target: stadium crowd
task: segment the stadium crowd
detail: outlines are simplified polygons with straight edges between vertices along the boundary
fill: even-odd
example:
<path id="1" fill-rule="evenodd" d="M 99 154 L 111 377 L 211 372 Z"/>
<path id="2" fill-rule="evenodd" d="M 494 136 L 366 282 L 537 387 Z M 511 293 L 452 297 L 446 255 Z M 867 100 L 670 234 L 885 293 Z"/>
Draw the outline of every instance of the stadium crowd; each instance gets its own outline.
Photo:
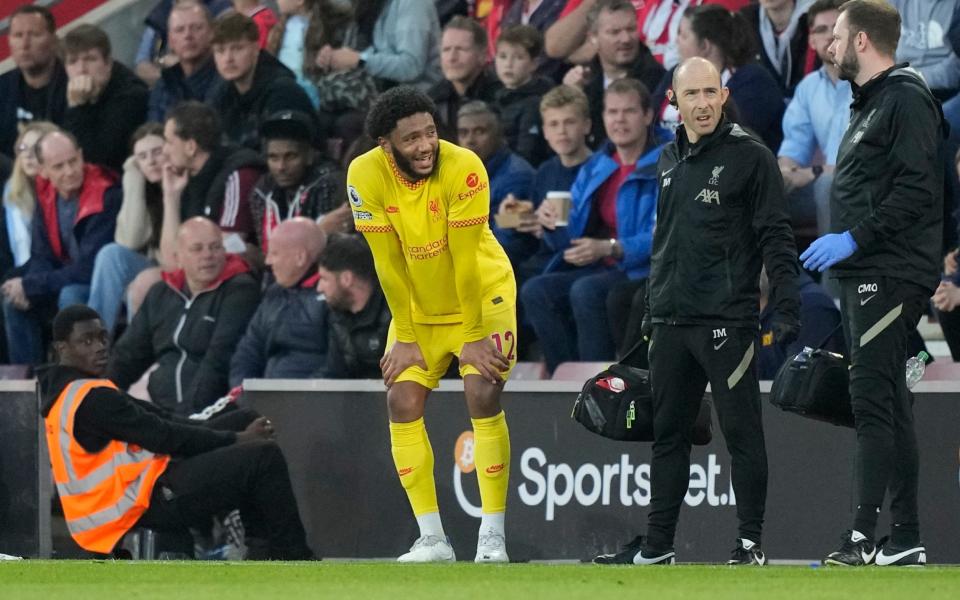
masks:
<path id="1" fill-rule="evenodd" d="M 520 331 L 507 355 L 541 363 L 549 375 L 564 361 L 613 361 L 643 342 L 643 314 L 659 200 L 658 163 L 681 122 L 674 86 L 683 60 L 704 59 L 729 91 L 724 118 L 753 133 L 776 157 L 781 177 L 766 184 L 784 188 L 798 249 L 831 231 L 830 192 L 841 139 L 848 126 L 852 91 L 829 52 L 843 0 L 435 0 L 161 0 L 148 16 L 135 60 L 129 68 L 114 58 L 110 36 L 95 24 L 81 24 L 60 37 L 52 13 L 40 4 L 22 5 L 10 16 L 9 37 L 14 69 L 0 76 L 0 178 L 4 182 L 0 250 L 3 335 L 0 339 L 0 363 L 37 368 L 71 349 L 72 326 L 100 315 L 112 348 L 98 372 L 123 391 L 147 375 L 150 401 L 165 410 L 162 417 L 132 404 L 130 420 L 170 429 L 160 447 L 231 455 L 240 474 L 248 457 L 228 448 L 238 439 L 270 436 L 269 423 L 248 414 L 220 431 L 186 432 L 176 421 L 207 409 L 251 378 L 380 378 L 391 316 L 370 249 L 353 224 L 369 218 L 346 176 L 352 160 L 383 142 L 363 131 L 367 110 L 386 90 L 407 84 L 432 98 L 440 137 L 474 152 L 489 174 L 490 226 L 514 269 Z M 960 1 L 890 0 L 903 19 L 896 59 L 917 69 L 939 101 L 951 131 L 945 154 L 943 276 L 928 310 L 938 317 L 955 360 L 960 360 L 960 279 L 953 212 L 960 189 Z M 794 341 L 781 337 L 767 273 L 760 277 L 759 378 L 770 380 L 787 357 L 805 345 L 845 350 L 835 286 L 795 264 L 769 276 L 798 271 L 799 331 Z M 306 557 L 301 526 L 287 515 L 288 538 L 273 540 L 272 556 Z M 288 487 L 283 459 L 271 455 L 256 485 Z M 59 328 L 52 317 L 72 305 L 88 305 Z M 924 344 L 914 331 L 910 356 Z"/>
<path id="2" fill-rule="evenodd" d="M 677 62 L 698 55 L 714 64 L 730 92 L 726 117 L 754 132 L 777 155 L 799 247 L 829 230 L 829 189 L 852 92 L 827 54 L 840 0 L 697 0 L 632 2 L 628 0 L 429 2 L 425 0 L 280 0 L 275 6 L 254 1 L 164 0 L 149 14 L 134 64 L 129 68 L 113 58 L 108 34 L 87 23 L 58 38 L 52 14 L 41 5 L 23 5 L 12 13 L 9 33 L 14 69 L 0 77 L 0 166 L 4 180 L 0 235 L 4 330 L 0 358 L 6 364 L 38 366 L 50 357 L 50 320 L 59 308 L 84 302 L 101 314 L 115 342 L 109 374 L 126 388 L 156 364 L 148 386 L 153 401 L 185 415 L 202 409 L 248 377 L 376 377 L 390 317 L 362 239 L 354 232 L 344 175 L 350 160 L 377 144 L 362 131 L 366 108 L 385 89 L 407 83 L 427 92 L 436 104 L 441 137 L 471 149 L 482 159 L 491 180 L 491 225 L 514 267 L 519 293 L 521 359 L 544 362 L 548 374 L 562 362 L 614 360 L 639 341 L 638 307 L 644 298 L 658 193 L 655 168 L 662 148 L 674 135 L 680 114 L 667 95 Z M 897 58 L 919 69 L 960 133 L 960 58 L 955 53 L 958 2 L 896 1 L 904 31 Z M 797 346 L 824 338 L 839 320 L 829 283 L 802 274 L 803 325 Z M 960 300 L 953 227 L 945 225 L 944 280 L 932 301 L 955 357 L 960 356 L 960 331 L 954 311 Z M 760 376 L 770 378 L 791 350 L 761 331 Z M 949 217 L 955 203 L 956 166 L 950 163 L 944 212 Z M 952 134 L 949 157 L 960 147 L 960 134 Z M 762 297 L 764 324 L 773 319 Z"/>

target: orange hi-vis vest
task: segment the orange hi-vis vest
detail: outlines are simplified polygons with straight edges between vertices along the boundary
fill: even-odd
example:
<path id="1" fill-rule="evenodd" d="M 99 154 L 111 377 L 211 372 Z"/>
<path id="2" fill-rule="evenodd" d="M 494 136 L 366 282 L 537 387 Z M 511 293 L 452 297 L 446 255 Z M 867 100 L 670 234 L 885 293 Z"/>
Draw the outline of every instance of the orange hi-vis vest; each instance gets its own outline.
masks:
<path id="1" fill-rule="evenodd" d="M 93 552 L 109 553 L 128 530 L 132 528 L 149 506 L 151 494 L 156 481 L 166 468 L 170 460 L 169 456 L 154 454 L 134 444 L 112 440 L 101 450 L 95 453 L 86 452 L 73 436 L 75 414 L 88 393 L 94 388 L 105 387 L 117 390 L 116 384 L 106 379 L 79 379 L 70 383 L 58 397 L 45 420 L 46 434 L 53 474 L 69 531 L 80 547 Z"/>

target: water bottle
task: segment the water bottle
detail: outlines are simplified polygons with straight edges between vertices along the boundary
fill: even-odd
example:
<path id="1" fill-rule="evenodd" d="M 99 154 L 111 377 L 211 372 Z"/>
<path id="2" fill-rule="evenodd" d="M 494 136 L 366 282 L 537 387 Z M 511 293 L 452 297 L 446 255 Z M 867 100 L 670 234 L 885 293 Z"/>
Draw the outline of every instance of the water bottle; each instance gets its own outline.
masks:
<path id="1" fill-rule="evenodd" d="M 920 351 L 917 356 L 909 358 L 906 362 L 906 384 L 908 389 L 911 389 L 920 381 L 924 374 L 926 361 L 929 355 L 924 351 Z"/>

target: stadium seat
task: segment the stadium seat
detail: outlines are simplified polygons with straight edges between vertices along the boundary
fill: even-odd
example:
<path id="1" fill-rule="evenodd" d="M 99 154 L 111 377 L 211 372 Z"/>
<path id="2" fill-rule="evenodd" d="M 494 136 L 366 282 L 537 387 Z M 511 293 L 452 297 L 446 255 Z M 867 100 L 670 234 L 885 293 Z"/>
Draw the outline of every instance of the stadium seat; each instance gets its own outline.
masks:
<path id="1" fill-rule="evenodd" d="M 951 362 L 949 356 L 940 358 L 935 362 L 928 364 L 925 369 L 923 380 L 928 381 L 939 381 L 960 380 L 960 363 Z"/>
<path id="2" fill-rule="evenodd" d="M 517 362 L 510 374 L 510 380 L 527 381 L 547 379 L 547 375 L 545 365 L 541 362 Z"/>
<path id="3" fill-rule="evenodd" d="M 560 364 L 555 370 L 551 379 L 554 380 L 584 382 L 608 367 L 612 363 L 608 362 L 566 362 Z"/>

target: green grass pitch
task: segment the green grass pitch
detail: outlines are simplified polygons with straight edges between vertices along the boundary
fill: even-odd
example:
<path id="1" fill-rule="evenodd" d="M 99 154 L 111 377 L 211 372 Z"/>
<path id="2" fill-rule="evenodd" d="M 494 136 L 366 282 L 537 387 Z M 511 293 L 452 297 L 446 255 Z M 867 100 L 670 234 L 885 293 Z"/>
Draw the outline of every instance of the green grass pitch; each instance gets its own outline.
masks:
<path id="1" fill-rule="evenodd" d="M 798 567 L 730 568 L 723 566 L 680 565 L 672 567 L 605 567 L 571 564 L 457 565 L 400 565 L 386 562 L 246 563 L 176 562 L 27 561 L 0 563 L 0 600 L 175 600 L 186 599 L 213 600 L 335 598 L 414 600 L 433 598 L 501 600 L 572 599 L 703 599 L 770 600 L 808 598 L 925 600 L 960 597 L 960 568 L 930 567 L 923 569 L 884 569 L 872 567 L 857 570 Z"/>

